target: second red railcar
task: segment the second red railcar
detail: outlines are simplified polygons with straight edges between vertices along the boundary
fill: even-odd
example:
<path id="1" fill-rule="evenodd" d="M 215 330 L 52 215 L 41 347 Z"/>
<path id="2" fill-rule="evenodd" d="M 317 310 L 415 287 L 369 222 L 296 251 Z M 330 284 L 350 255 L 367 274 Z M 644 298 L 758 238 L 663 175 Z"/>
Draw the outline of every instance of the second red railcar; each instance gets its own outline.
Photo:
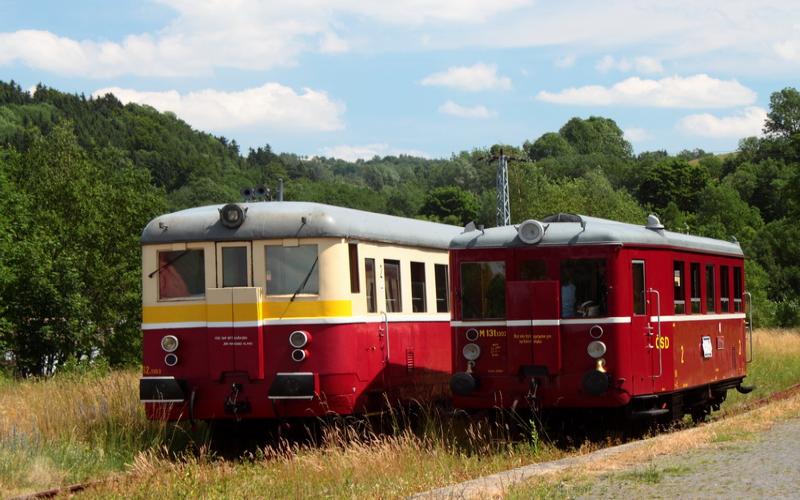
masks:
<path id="1" fill-rule="evenodd" d="M 743 253 L 738 243 L 666 231 L 654 215 L 642 226 L 562 213 L 539 221 L 528 220 L 520 225 L 465 232 L 451 242 L 452 289 L 461 291 L 454 299 L 453 322 L 453 375 L 450 381 L 456 407 L 479 408 L 533 406 L 544 409 L 618 408 L 630 416 L 679 418 L 688 413 L 701 419 L 724 400 L 729 389 L 749 390 L 742 384 L 752 347 L 748 343 Z"/>

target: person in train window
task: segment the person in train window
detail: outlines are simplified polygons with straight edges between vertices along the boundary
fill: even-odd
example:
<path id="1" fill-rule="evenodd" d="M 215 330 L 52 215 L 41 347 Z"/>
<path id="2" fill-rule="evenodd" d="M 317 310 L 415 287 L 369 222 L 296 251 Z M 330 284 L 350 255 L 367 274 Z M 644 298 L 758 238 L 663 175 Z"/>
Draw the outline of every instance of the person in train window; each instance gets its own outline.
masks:
<path id="1" fill-rule="evenodd" d="M 572 280 L 571 271 L 568 269 L 564 271 L 561 286 L 561 316 L 565 318 L 575 317 L 576 288 Z"/>

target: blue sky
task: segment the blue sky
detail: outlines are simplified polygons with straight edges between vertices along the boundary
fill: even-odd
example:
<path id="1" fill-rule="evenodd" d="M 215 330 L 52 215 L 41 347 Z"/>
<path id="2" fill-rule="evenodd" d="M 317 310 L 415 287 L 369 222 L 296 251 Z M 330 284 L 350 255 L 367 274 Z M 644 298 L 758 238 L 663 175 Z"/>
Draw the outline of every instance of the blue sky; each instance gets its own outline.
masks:
<path id="1" fill-rule="evenodd" d="M 224 0 L 83 1 L 69 2 L 0 0 L 0 80 L 15 80 L 27 89 L 40 83 L 65 91 L 95 95 L 111 91 L 124 102 L 138 102 L 174 112 L 195 128 L 237 140 L 244 149 L 269 144 L 277 151 L 350 158 L 403 153 L 437 157 L 498 143 L 517 145 L 559 128 L 571 117 L 605 116 L 614 119 L 638 151 L 700 148 L 716 152 L 734 151 L 740 138 L 760 134 L 771 92 L 800 84 L 800 1 L 685 1 L 655 2 L 608 0 L 604 2 L 511 0 L 395 0 L 391 2 L 348 0 Z"/>

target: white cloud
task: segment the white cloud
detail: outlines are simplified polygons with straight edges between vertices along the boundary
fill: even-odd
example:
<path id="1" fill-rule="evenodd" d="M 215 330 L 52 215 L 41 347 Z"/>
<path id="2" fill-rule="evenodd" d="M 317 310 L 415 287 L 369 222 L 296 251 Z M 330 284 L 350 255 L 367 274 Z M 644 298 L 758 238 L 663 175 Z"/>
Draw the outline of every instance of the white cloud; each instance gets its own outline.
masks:
<path id="1" fill-rule="evenodd" d="M 716 0 L 679 0 L 639 3 L 628 0 L 539 2 L 531 0 L 399 0 L 388 2 L 356 0 L 243 0 L 200 2 L 185 0 L 154 0 L 170 8 L 175 16 L 160 29 L 113 40 L 68 38 L 46 31 L 22 30 L 0 34 L 0 65 L 16 63 L 61 74 L 100 77 L 128 74 L 143 76 L 179 76 L 209 74 L 220 68 L 259 70 L 297 63 L 300 55 L 309 52 L 336 53 L 359 50 L 374 53 L 409 49 L 440 50 L 457 49 L 555 47 L 582 56 L 627 48 L 657 50 L 655 61 L 628 61 L 629 66 L 639 65 L 642 72 L 655 72 L 663 61 L 683 61 L 703 71 L 721 68 L 760 74 L 767 72 L 787 73 L 786 62 L 799 60 L 796 3 L 784 0 L 729 0 L 722 9 Z"/>
<path id="2" fill-rule="evenodd" d="M 462 106 L 448 100 L 438 108 L 439 112 L 450 115 L 462 118 L 474 118 L 483 119 L 490 118 L 496 115 L 496 113 L 488 109 L 482 105 L 471 107 Z"/>
<path id="3" fill-rule="evenodd" d="M 357 25 L 376 31 L 378 38 L 383 30 L 375 30 L 375 24 L 408 31 L 408 27 L 430 25 L 436 28 L 480 24 L 484 23 L 496 16 L 529 4 L 530 0 L 496 0 L 492 2 L 477 0 L 399 0 L 392 2 L 365 2 L 358 0 L 272 0 L 268 2 L 253 0 L 198 2 L 186 0 L 155 0 L 174 10 L 176 16 L 160 30 L 150 33 L 132 34 L 116 41 L 71 39 L 46 31 L 28 30 L 0 33 L 0 65 L 18 62 L 28 66 L 61 74 L 102 78 L 130 74 L 142 76 L 180 76 L 209 74 L 217 68 L 260 70 L 295 64 L 299 55 L 305 52 L 339 53 L 352 50 L 351 42 L 340 35 L 341 28 L 354 18 Z M 362 47 L 373 51 L 374 42 L 362 35 Z"/>
<path id="4" fill-rule="evenodd" d="M 497 75 L 497 65 L 478 63 L 472 66 L 450 67 L 446 71 L 432 74 L 424 78 L 420 83 L 426 86 L 440 86 L 454 88 L 467 91 L 496 90 L 506 90 L 511 88 L 511 80 L 510 78 Z"/>
<path id="5" fill-rule="evenodd" d="M 348 42 L 332 32 L 328 32 L 323 35 L 320 41 L 320 52 L 325 53 L 344 53 L 349 51 L 350 47 Z"/>
<path id="6" fill-rule="evenodd" d="M 624 129 L 624 135 L 625 139 L 633 143 L 641 142 L 651 138 L 651 134 L 645 129 L 632 127 Z"/>
<path id="7" fill-rule="evenodd" d="M 632 60 L 626 58 L 616 59 L 610 55 L 606 55 L 596 64 L 595 68 L 602 72 L 607 72 L 613 69 L 623 72 L 635 71 L 641 73 L 650 74 L 663 72 L 663 67 L 658 59 L 651 57 L 641 56 L 643 57 L 637 57 Z"/>
<path id="8" fill-rule="evenodd" d="M 488 2 L 484 0 L 396 0 L 391 2 L 355 0 L 347 0 L 334 3 L 343 10 L 369 17 L 385 23 L 402 25 L 441 24 L 481 24 L 485 23 L 498 14 L 505 13 L 533 3 L 531 0 L 495 0 Z M 327 6 L 329 2 L 322 0 L 318 3 L 322 6 Z"/>
<path id="9" fill-rule="evenodd" d="M 369 160 L 376 156 L 382 157 L 387 156 L 396 156 L 405 155 L 426 158 L 430 158 L 431 156 L 423 152 L 415 150 L 403 150 L 395 148 L 391 148 L 388 144 L 380 143 L 375 144 L 359 145 L 341 145 L 330 147 L 322 148 L 322 156 L 342 159 L 348 161 L 355 161 L 359 159 Z"/>
<path id="10" fill-rule="evenodd" d="M 573 67 L 576 61 L 576 55 L 566 55 L 555 59 L 554 63 L 555 66 L 563 69 Z"/>
<path id="11" fill-rule="evenodd" d="M 345 110 L 344 104 L 331 100 L 325 92 L 306 88 L 299 94 L 289 87 L 274 83 L 268 83 L 262 86 L 233 92 L 226 92 L 209 89 L 181 94 L 176 91 L 146 92 L 115 87 L 99 89 L 92 94 L 98 96 L 112 93 L 124 103 L 132 102 L 149 105 L 160 111 L 170 111 L 196 128 L 215 131 L 233 129 L 250 126 L 260 126 L 307 131 L 331 131 L 345 128 L 341 118 Z"/>
<path id="12" fill-rule="evenodd" d="M 775 43 L 773 47 L 776 53 L 784 60 L 797 63 L 800 62 L 800 39 L 795 39 L 793 40 L 787 40 Z"/>
<path id="13" fill-rule="evenodd" d="M 731 116 L 719 117 L 706 113 L 689 115 L 680 120 L 678 124 L 678 129 L 687 134 L 716 138 L 739 138 L 762 135 L 762 130 L 767 114 L 766 110 L 760 107 L 752 106 L 744 109 Z"/>
<path id="14" fill-rule="evenodd" d="M 714 108 L 740 106 L 752 104 L 757 97 L 755 92 L 734 80 L 719 80 L 703 74 L 686 77 L 673 76 L 657 80 L 632 77 L 608 87 L 597 85 L 567 88 L 559 92 L 540 91 L 535 98 L 547 102 L 559 104 L 603 106 L 620 105 L 671 108 Z"/>

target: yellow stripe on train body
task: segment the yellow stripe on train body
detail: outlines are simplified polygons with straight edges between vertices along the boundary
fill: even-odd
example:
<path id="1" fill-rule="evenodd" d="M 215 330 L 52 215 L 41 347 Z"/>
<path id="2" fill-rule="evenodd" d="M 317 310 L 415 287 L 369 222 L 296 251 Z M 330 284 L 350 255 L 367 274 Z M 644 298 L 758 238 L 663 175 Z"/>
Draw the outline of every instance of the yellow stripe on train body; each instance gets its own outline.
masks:
<path id="1" fill-rule="evenodd" d="M 230 322 L 257 321 L 267 319 L 291 318 L 330 317 L 345 317 L 352 316 L 352 300 L 329 300 L 325 301 L 302 302 L 274 301 L 255 303 L 223 304 L 174 304 L 143 307 L 143 324 L 155 323 L 218 322 Z"/>

